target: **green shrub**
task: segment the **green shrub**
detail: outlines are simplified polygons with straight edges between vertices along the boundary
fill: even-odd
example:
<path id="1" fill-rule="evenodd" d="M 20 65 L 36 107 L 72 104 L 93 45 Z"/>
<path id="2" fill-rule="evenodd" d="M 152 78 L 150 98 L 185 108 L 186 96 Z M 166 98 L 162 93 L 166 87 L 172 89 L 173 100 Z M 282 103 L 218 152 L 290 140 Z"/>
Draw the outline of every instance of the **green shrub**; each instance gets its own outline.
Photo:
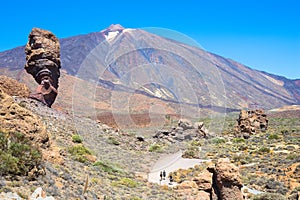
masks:
<path id="1" fill-rule="evenodd" d="M 199 148 L 194 146 L 189 147 L 185 152 L 184 150 L 183 157 L 186 158 L 199 158 Z"/>
<path id="2" fill-rule="evenodd" d="M 243 138 L 234 138 L 233 141 L 235 143 L 244 143 L 245 141 L 245 139 Z"/>
<path id="3" fill-rule="evenodd" d="M 162 152 L 162 146 L 158 144 L 152 144 L 149 148 L 148 150 L 151 152 Z"/>
<path id="4" fill-rule="evenodd" d="M 286 157 L 286 159 L 291 160 L 293 160 L 297 158 L 299 156 L 295 153 L 291 154 Z"/>
<path id="5" fill-rule="evenodd" d="M 42 160 L 42 156 L 40 151 L 39 151 L 38 147 L 31 143 L 31 141 L 27 138 L 25 134 L 17 132 L 8 133 L 0 130 L 0 175 L 7 175 L 9 174 L 14 175 L 27 175 L 30 170 L 41 165 Z"/>
<path id="6" fill-rule="evenodd" d="M 201 141 L 196 140 L 192 140 L 191 145 L 192 146 L 201 146 L 202 145 Z"/>
<path id="7" fill-rule="evenodd" d="M 112 186 L 125 186 L 130 188 L 134 188 L 138 186 L 138 183 L 135 181 L 129 178 L 123 178 L 117 181 L 113 181 L 112 183 Z"/>
<path id="8" fill-rule="evenodd" d="M 227 141 L 223 138 L 214 138 L 210 141 L 212 141 L 212 143 L 217 144 L 225 143 Z"/>
<path id="9" fill-rule="evenodd" d="M 90 150 L 85 147 L 81 144 L 73 146 L 68 149 L 69 153 L 71 154 L 74 159 L 74 160 L 84 163 L 88 161 L 87 157 L 85 156 L 90 155 L 92 154 Z"/>
<path id="10" fill-rule="evenodd" d="M 251 200 L 276 200 L 274 199 L 279 200 L 286 200 L 285 196 L 282 195 L 277 193 L 262 193 L 264 194 L 259 194 L 252 197 Z"/>
<path id="11" fill-rule="evenodd" d="M 80 135 L 76 134 L 72 136 L 72 141 L 75 143 L 82 143 L 83 141 L 82 137 Z"/>
<path id="12" fill-rule="evenodd" d="M 270 148 L 266 147 L 262 147 L 257 150 L 259 153 L 270 153 Z"/>
<path id="13" fill-rule="evenodd" d="M 278 139 L 279 139 L 279 138 L 278 134 L 270 134 L 268 137 L 269 140 L 276 139 L 274 140 Z"/>
<path id="14" fill-rule="evenodd" d="M 137 197 L 130 197 L 130 200 L 143 200 L 141 198 Z"/>
<path id="15" fill-rule="evenodd" d="M 120 145 L 120 143 L 117 139 L 113 137 L 109 137 L 108 139 L 108 143 L 111 144 L 116 145 Z"/>
<path id="16" fill-rule="evenodd" d="M 123 171 L 117 167 L 111 164 L 101 161 L 98 161 L 96 162 L 92 165 L 98 167 L 103 171 L 109 173 L 123 173 Z"/>

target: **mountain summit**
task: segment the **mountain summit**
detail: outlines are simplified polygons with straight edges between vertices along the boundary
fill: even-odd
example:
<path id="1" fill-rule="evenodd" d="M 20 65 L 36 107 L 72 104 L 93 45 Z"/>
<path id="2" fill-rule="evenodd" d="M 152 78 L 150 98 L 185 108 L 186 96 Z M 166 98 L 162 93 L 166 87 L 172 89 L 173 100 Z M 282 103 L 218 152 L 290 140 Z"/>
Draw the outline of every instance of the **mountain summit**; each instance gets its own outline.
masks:
<path id="1" fill-rule="evenodd" d="M 106 39 L 107 41 L 111 41 L 113 39 L 124 30 L 124 26 L 123 28 L 120 24 L 111 24 L 108 28 L 101 31 L 100 33 L 102 33 Z"/>
<path id="2" fill-rule="evenodd" d="M 119 24 L 112 24 L 106 29 L 104 30 L 112 32 L 117 31 L 121 31 L 125 29 L 124 27 Z"/>

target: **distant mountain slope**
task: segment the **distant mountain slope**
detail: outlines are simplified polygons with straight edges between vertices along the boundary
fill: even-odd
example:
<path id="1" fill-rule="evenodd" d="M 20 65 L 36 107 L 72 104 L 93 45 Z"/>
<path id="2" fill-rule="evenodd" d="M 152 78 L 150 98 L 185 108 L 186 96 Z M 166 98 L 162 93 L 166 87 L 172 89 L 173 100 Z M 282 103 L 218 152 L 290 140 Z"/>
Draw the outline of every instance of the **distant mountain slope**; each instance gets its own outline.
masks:
<path id="1" fill-rule="evenodd" d="M 252 107 L 262 107 L 267 109 L 279 107 L 285 105 L 300 104 L 300 80 L 293 80 L 252 69 L 234 61 L 206 51 L 138 29 L 126 29 L 119 25 L 112 25 L 103 31 L 61 39 L 61 53 L 62 69 L 66 71 L 67 75 L 83 79 L 107 90 L 141 94 L 147 97 L 162 100 L 166 102 L 178 103 L 206 108 L 225 108 L 236 109 Z M 18 47 L 13 49 L 0 53 L 0 74 L 2 69 L 16 77 L 16 71 L 22 70 L 25 63 L 24 47 Z M 95 97 L 95 101 L 99 102 L 108 100 Z M 117 106 L 125 106 L 121 104 Z"/>

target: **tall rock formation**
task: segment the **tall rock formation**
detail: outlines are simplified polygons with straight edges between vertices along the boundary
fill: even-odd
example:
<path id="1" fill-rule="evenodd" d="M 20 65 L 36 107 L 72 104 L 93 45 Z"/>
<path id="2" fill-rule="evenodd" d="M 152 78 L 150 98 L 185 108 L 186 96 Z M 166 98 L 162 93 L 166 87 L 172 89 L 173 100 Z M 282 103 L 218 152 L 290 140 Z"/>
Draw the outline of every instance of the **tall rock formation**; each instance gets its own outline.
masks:
<path id="1" fill-rule="evenodd" d="M 227 158 L 219 158 L 217 162 L 215 167 L 213 168 L 209 168 L 208 170 L 213 173 L 213 186 L 214 192 L 217 197 L 213 197 L 213 199 L 224 200 L 242 200 L 243 196 L 241 190 L 242 186 L 242 182 L 240 176 L 238 167 L 231 163 L 229 159 Z"/>
<path id="2" fill-rule="evenodd" d="M 60 46 L 58 38 L 52 33 L 48 31 L 37 28 L 33 28 L 29 36 L 28 42 L 25 47 L 26 59 L 25 70 L 26 68 L 27 73 L 31 74 L 39 85 L 35 93 L 31 94 L 30 97 L 38 100 L 50 107 L 54 102 L 56 98 L 57 94 L 58 84 L 58 78 L 60 77 L 60 73 L 59 69 L 61 68 L 60 55 Z"/>
<path id="3" fill-rule="evenodd" d="M 267 116 L 263 110 L 262 109 L 259 109 L 255 110 L 251 110 L 245 111 L 247 110 L 241 110 L 239 117 L 237 121 L 238 122 L 236 127 L 235 128 L 236 134 L 242 136 L 245 138 L 249 138 L 251 134 L 252 135 L 261 131 L 266 131 L 268 127 L 268 120 Z"/>

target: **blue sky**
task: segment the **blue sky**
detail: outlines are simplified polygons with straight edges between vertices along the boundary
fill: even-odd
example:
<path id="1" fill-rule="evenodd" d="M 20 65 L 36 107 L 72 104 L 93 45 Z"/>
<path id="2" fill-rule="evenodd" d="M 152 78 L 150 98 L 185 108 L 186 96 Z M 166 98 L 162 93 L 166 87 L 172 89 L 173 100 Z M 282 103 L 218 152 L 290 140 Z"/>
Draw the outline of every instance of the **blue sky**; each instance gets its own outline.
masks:
<path id="1" fill-rule="evenodd" d="M 127 28 L 157 27 L 171 29 L 183 33 L 197 41 L 206 50 L 237 61 L 252 68 L 295 79 L 300 77 L 300 1 L 295 0 L 205 0 L 165 1 L 161 0 L 141 1 L 121 1 L 117 0 L 95 1 L 88 0 L 82 1 L 65 1 L 61 0 L 41 1 L 7 1 L 1 1 L 1 11 L 0 52 L 25 44 L 29 33 L 32 27 L 40 27 L 51 31 L 60 38 L 99 31 L 114 23 L 118 23 Z"/>

